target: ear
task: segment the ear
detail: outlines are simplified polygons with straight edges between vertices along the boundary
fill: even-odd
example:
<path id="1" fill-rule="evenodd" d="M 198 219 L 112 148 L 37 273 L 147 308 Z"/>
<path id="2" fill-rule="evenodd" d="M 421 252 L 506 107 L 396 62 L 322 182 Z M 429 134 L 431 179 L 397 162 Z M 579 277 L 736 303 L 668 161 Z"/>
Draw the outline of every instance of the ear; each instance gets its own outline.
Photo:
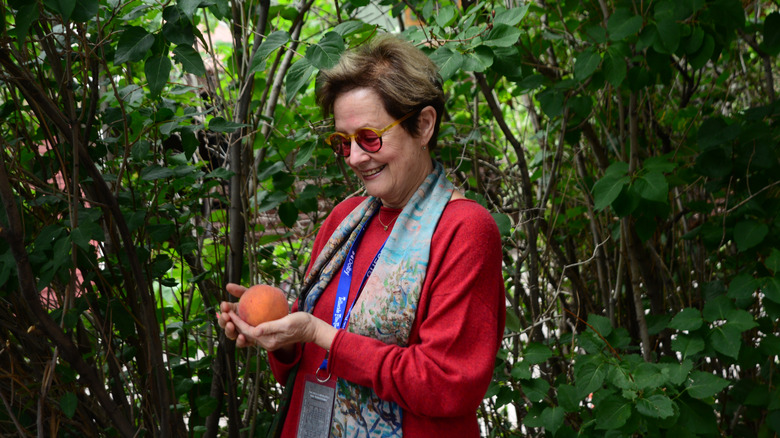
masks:
<path id="1" fill-rule="evenodd" d="M 427 146 L 433 134 L 437 116 L 436 110 L 431 106 L 427 106 L 421 110 L 418 119 L 418 123 L 420 135 L 421 146 Z"/>

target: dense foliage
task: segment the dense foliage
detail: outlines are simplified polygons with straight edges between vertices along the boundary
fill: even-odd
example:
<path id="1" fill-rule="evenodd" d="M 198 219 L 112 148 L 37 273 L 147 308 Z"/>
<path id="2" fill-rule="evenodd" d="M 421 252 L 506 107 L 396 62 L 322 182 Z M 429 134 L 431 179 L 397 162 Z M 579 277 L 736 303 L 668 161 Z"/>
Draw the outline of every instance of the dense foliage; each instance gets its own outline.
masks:
<path id="1" fill-rule="evenodd" d="M 261 350 L 238 350 L 215 329 L 214 316 L 226 282 L 279 284 L 294 300 L 315 232 L 333 204 L 360 190 L 359 183 L 320 141 L 331 121 L 322 119 L 313 98 L 315 73 L 334 64 L 342 51 L 389 30 L 417 43 L 441 68 L 448 99 L 437 156 L 451 172 L 452 181 L 493 213 L 503 236 L 508 311 L 506 337 L 480 415 L 486 436 L 776 436 L 780 431 L 780 391 L 778 387 L 780 296 L 780 108 L 775 89 L 780 49 L 780 6 L 770 1 L 707 0 L 498 2 L 412 0 L 402 3 L 364 0 L 295 2 L 192 0 L 170 2 L 95 0 L 4 0 L 0 5 L 0 281 L 0 432 L 5 436 L 263 436 L 280 396 Z"/>

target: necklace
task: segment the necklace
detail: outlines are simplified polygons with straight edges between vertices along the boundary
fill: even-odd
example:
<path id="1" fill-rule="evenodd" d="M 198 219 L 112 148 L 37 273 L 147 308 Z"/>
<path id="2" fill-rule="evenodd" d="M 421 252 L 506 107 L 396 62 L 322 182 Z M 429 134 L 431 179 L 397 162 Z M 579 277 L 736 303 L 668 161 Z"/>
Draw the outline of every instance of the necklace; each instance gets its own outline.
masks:
<path id="1" fill-rule="evenodd" d="M 384 224 L 381 219 L 381 210 L 378 215 L 378 219 L 381 225 L 383 226 L 385 232 L 386 231 L 387 231 L 389 226 L 393 224 L 393 223 L 397 218 L 400 214 L 400 212 L 393 217 L 393 218 L 388 225 Z"/>

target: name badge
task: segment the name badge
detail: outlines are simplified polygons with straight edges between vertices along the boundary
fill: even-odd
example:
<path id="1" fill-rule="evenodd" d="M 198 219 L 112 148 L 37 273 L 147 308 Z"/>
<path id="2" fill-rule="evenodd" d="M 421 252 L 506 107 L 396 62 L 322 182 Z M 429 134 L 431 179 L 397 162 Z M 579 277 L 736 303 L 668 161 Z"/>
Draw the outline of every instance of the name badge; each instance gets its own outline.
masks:
<path id="1" fill-rule="evenodd" d="M 301 411 L 298 426 L 298 432 L 297 437 L 302 438 L 328 438 L 330 433 L 332 417 L 334 408 L 336 385 L 336 379 L 334 378 L 324 382 L 319 381 L 314 375 L 309 374 L 305 376 L 305 384 Z"/>

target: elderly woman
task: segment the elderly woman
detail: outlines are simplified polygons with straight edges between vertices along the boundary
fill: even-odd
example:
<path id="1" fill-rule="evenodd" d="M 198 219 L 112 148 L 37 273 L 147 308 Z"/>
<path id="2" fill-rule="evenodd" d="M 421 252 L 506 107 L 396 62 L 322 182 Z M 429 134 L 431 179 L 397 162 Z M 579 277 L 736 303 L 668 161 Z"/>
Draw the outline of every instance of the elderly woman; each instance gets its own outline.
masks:
<path id="1" fill-rule="evenodd" d="M 389 437 L 479 437 L 477 410 L 489 384 L 504 327 L 505 313 L 499 230 L 489 213 L 476 202 L 466 199 L 445 177 L 442 166 L 431 159 L 430 151 L 435 145 L 445 102 L 438 70 L 426 55 L 407 42 L 384 35 L 353 52 L 347 52 L 333 69 L 320 73 L 316 96 L 325 116 L 333 114 L 335 132 L 325 140 L 363 182 L 368 197 L 353 197 L 338 204 L 323 224 L 315 240 L 310 264 L 300 297 L 288 317 L 251 327 L 235 315 L 235 304 L 222 302 L 219 324 L 238 346 L 258 345 L 268 350 L 272 370 L 277 380 L 292 386 L 289 410 L 282 424 L 282 436 Z M 239 297 L 245 288 L 232 284 L 226 289 Z"/>

